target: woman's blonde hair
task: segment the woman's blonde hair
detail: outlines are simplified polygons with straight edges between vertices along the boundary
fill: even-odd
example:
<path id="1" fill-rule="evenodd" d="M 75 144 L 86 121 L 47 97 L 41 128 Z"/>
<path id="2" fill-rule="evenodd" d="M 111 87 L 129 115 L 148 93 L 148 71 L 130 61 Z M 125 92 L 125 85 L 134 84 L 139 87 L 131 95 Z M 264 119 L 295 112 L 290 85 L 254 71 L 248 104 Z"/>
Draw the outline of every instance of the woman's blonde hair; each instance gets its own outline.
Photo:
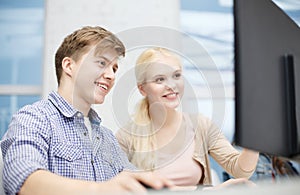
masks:
<path id="1" fill-rule="evenodd" d="M 143 170 L 153 170 L 155 167 L 156 157 L 155 152 L 156 144 L 155 131 L 151 123 L 151 119 L 149 113 L 149 103 L 146 96 L 137 104 L 136 111 L 133 117 L 134 125 L 130 127 L 128 127 L 132 134 L 131 141 L 131 152 L 133 153 L 130 160 L 134 165 Z M 154 63 L 158 61 L 162 57 L 170 57 L 175 58 L 181 66 L 180 58 L 173 52 L 165 48 L 157 47 L 147 49 L 141 53 L 136 62 L 135 69 L 135 74 L 137 85 L 143 84 L 146 80 L 146 73 L 149 66 Z M 141 132 L 132 132 L 133 128 L 137 131 L 143 131 Z"/>

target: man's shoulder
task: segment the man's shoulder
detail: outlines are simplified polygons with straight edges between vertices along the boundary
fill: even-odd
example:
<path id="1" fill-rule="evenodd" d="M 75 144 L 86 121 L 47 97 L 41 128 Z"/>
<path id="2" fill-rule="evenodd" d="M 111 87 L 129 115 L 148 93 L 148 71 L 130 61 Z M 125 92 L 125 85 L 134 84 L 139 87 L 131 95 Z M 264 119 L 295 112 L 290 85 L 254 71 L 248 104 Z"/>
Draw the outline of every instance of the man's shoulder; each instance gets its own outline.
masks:
<path id="1" fill-rule="evenodd" d="M 106 127 L 107 126 L 100 125 L 101 131 L 105 133 L 104 134 L 108 136 L 109 138 L 113 138 L 114 140 L 115 137 L 112 130 Z"/>
<path id="2" fill-rule="evenodd" d="M 18 110 L 17 114 L 24 113 L 36 113 L 42 115 L 45 113 L 51 113 L 52 109 L 53 111 L 53 106 L 50 102 L 50 101 L 46 99 L 41 99 L 43 100 L 40 100 L 31 104 L 26 105 L 19 109 L 19 112 Z"/>
<path id="3" fill-rule="evenodd" d="M 26 105 L 21 108 L 12 116 L 12 121 L 10 122 L 20 122 L 26 124 L 31 122 L 32 121 L 39 122 L 39 121 L 43 123 L 43 124 L 47 124 L 45 122 L 52 116 L 54 116 L 58 114 L 58 111 L 52 103 L 47 99 L 42 99 L 40 100 L 35 102 L 31 104 Z"/>

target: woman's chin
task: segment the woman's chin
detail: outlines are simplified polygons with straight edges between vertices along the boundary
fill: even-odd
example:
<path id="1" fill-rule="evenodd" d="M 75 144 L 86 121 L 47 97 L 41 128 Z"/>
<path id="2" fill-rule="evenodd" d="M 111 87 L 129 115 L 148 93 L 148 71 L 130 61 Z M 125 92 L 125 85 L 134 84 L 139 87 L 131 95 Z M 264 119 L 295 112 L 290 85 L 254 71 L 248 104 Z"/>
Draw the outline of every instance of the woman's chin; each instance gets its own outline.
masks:
<path id="1" fill-rule="evenodd" d="M 179 105 L 179 103 L 177 102 L 166 102 L 165 105 L 166 108 L 171 109 L 176 109 Z"/>

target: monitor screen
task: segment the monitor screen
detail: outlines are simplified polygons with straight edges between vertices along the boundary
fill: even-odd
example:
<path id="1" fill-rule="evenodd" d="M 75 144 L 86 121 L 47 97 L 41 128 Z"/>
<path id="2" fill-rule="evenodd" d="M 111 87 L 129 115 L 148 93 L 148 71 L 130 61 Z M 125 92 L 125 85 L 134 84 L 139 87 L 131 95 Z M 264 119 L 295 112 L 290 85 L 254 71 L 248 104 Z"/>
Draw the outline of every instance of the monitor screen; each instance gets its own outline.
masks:
<path id="1" fill-rule="evenodd" d="M 300 31 L 299 26 L 274 3 L 270 0 L 234 0 L 234 7 L 235 56 L 235 106 L 236 112 L 235 135 L 234 140 L 237 145 L 266 153 L 285 157 L 298 159 L 300 155 L 300 65 Z"/>

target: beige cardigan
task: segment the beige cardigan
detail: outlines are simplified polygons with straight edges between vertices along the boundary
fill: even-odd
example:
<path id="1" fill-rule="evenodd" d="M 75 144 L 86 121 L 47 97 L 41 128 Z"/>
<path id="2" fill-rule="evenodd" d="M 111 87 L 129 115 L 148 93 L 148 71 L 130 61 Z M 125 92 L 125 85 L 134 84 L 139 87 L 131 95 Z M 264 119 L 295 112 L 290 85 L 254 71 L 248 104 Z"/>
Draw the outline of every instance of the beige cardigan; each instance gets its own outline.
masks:
<path id="1" fill-rule="evenodd" d="M 231 175 L 236 178 L 249 178 L 255 170 L 248 172 L 241 169 L 238 163 L 240 152 L 235 149 L 226 138 L 216 125 L 213 124 L 210 119 L 202 115 L 194 116 L 184 114 L 185 120 L 190 127 L 195 131 L 195 150 L 193 156 L 193 158 L 201 164 L 203 169 L 204 174 L 199 182 L 201 184 L 207 185 L 212 183 L 210 168 L 209 155 L 210 155 Z M 139 144 L 138 148 L 147 148 L 148 143 L 146 137 L 142 138 L 136 135 L 146 131 L 147 127 L 142 128 L 133 123 L 129 123 L 123 128 L 118 131 L 116 135 L 121 147 L 126 153 L 129 159 L 133 164 L 139 168 L 144 168 L 146 167 L 141 167 L 137 157 L 134 152 L 136 147 L 135 145 Z M 149 153 L 145 153 L 145 155 L 149 155 Z"/>

